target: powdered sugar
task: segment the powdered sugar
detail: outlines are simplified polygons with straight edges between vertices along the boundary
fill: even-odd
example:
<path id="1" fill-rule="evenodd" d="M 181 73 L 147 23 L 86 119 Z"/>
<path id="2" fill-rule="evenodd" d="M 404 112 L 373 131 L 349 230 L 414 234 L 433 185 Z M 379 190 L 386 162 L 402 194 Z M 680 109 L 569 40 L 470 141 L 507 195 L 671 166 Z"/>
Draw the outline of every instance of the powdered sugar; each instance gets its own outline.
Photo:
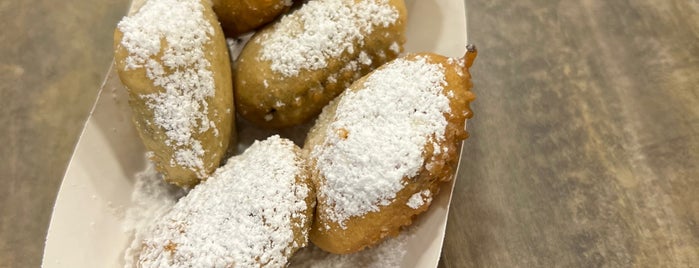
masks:
<path id="1" fill-rule="evenodd" d="M 133 240 L 125 252 L 125 268 L 134 268 L 141 249 L 141 241 L 151 230 L 154 222 L 173 207 L 177 199 L 183 195 L 183 191 L 172 185 L 165 183 L 150 163 L 146 170 L 136 175 L 134 189 L 132 196 L 133 206 L 128 209 L 123 227 L 125 231 L 134 233 Z M 331 267 L 338 268 L 348 268 L 357 267 L 378 268 L 399 267 L 406 253 L 408 241 L 412 235 L 412 228 L 403 231 L 398 237 L 388 239 L 375 247 L 367 249 L 355 254 L 337 255 L 328 253 L 312 245 L 297 252 L 290 260 L 289 268 L 327 268 Z"/>
<path id="2" fill-rule="evenodd" d="M 372 61 L 370 57 L 363 51 L 361 51 L 359 55 L 358 61 L 362 64 L 365 65 L 371 65 L 372 63 Z"/>
<path id="3" fill-rule="evenodd" d="M 378 211 L 380 206 L 388 205 L 405 185 L 403 178 L 417 175 L 423 164 L 423 148 L 428 141 L 442 140 L 447 122 L 443 114 L 450 111 L 448 98 L 443 95 L 443 87 L 446 83 L 443 65 L 429 63 L 423 58 L 419 57 L 411 60 L 399 59 L 389 63 L 369 76 L 359 91 L 346 91 L 340 100 L 333 123 L 328 127 L 324 143 L 314 148 L 310 155 L 317 160 L 317 167 L 324 180 L 318 188 L 319 198 L 325 198 L 328 207 L 334 208 L 327 212 L 331 220 L 339 223 L 344 229 L 344 222 L 352 216 L 360 216 L 372 211 Z"/>
<path id="4" fill-rule="evenodd" d="M 400 46 L 397 42 L 393 42 L 389 48 L 389 49 L 395 53 L 400 53 Z"/>
<path id="5" fill-rule="evenodd" d="M 177 200 L 184 195 L 184 191 L 176 186 L 166 183 L 156 171 L 152 163 L 148 162 L 146 169 L 135 176 L 134 190 L 131 196 L 132 206 L 127 210 L 122 227 L 124 231 L 132 235 L 132 240 L 124 255 L 125 268 L 135 267 L 135 263 L 138 258 L 141 247 L 141 241 L 149 231 L 148 227 L 152 225 L 154 221 L 163 215 L 172 208 Z"/>
<path id="6" fill-rule="evenodd" d="M 141 265 L 145 267 L 228 267 L 234 264 L 238 267 L 256 267 L 262 264 L 273 266 L 283 266 L 287 261 L 287 256 L 291 255 L 290 246 L 294 243 L 294 234 L 292 230 L 292 218 L 302 220 L 298 225 L 303 225 L 306 220 L 304 213 L 308 209 L 305 199 L 311 190 L 305 185 L 296 184 L 295 177 L 302 174 L 300 162 L 293 150 L 293 142 L 274 136 L 262 142 L 256 142 L 241 155 L 231 158 L 226 165 L 218 169 L 208 180 L 197 186 L 178 202 L 171 211 L 159 220 L 148 236 L 142 243 L 144 250 L 140 256 Z"/>
<path id="7" fill-rule="evenodd" d="M 432 199 L 431 192 L 427 189 L 423 190 L 423 191 L 416 193 L 411 196 L 406 204 L 409 208 L 417 209 L 427 203 L 430 203 Z"/>
<path id="8" fill-rule="evenodd" d="M 406 255 L 408 242 L 413 236 L 413 229 L 403 230 L 399 236 L 388 239 L 376 246 L 356 253 L 350 254 L 339 255 L 328 253 L 312 245 L 299 251 L 291 260 L 289 268 L 353 268 L 357 267 L 368 268 L 389 268 L 400 267 Z"/>
<path id="9" fill-rule="evenodd" d="M 167 138 L 166 145 L 176 148 L 174 156 L 169 164 L 183 166 L 197 172 L 199 177 L 203 177 L 203 159 L 204 151 L 199 142 L 191 137 L 196 133 L 203 133 L 216 125 L 208 119 L 208 106 L 205 98 L 213 97 L 215 92 L 213 75 L 210 69 L 211 64 L 205 57 L 203 47 L 214 33 L 214 29 L 204 16 L 204 8 L 199 0 L 151 0 L 146 2 L 136 14 L 124 18 L 118 25 L 118 29 L 124 34 L 120 44 L 130 53 L 125 60 L 127 70 L 145 68 L 147 76 L 155 86 L 162 87 L 163 91 L 143 96 L 149 108 L 153 110 L 155 124 L 163 129 Z M 161 49 L 163 38 L 168 45 Z M 154 58 L 159 56 L 160 63 Z"/>
<path id="10" fill-rule="evenodd" d="M 354 42 L 362 42 L 364 36 L 373 32 L 374 27 L 387 27 L 397 21 L 399 14 L 386 0 L 318 0 L 308 2 L 296 11 L 282 18 L 273 32 L 263 35 L 261 43 L 262 48 L 259 56 L 261 60 L 271 61 L 271 70 L 290 77 L 297 76 L 301 70 L 318 70 L 326 67 L 329 59 L 341 56 L 343 52 L 354 53 Z"/>
<path id="11" fill-rule="evenodd" d="M 463 71 L 465 68 L 465 57 L 463 58 L 449 58 L 447 61 L 448 64 L 455 64 L 459 67 L 454 70 L 456 70 L 458 75 L 461 76 L 465 75 L 464 74 Z"/>

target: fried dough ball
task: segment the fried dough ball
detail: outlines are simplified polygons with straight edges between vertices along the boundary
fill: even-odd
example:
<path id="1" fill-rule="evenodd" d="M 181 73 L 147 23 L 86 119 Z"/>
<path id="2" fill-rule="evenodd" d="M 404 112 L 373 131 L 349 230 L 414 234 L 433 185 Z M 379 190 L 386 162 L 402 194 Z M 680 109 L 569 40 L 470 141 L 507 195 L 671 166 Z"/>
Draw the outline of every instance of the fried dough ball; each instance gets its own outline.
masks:
<path id="1" fill-rule="evenodd" d="M 115 60 L 119 77 L 128 90 L 129 102 L 133 112 L 133 122 L 158 171 L 163 174 L 166 181 L 184 187 L 193 187 L 218 167 L 230 143 L 235 141 L 234 111 L 230 61 L 223 33 L 207 0 L 149 0 L 135 14 L 125 17 L 119 24 L 114 34 Z"/>
<path id="2" fill-rule="evenodd" d="M 316 0 L 307 3 L 256 33 L 242 51 L 234 68 L 234 76 L 235 94 L 237 109 L 242 117 L 259 126 L 271 128 L 281 128 L 297 125 L 313 119 L 328 102 L 338 95 L 355 80 L 382 64 L 395 58 L 403 50 L 407 12 L 403 0 Z"/>
<path id="3" fill-rule="evenodd" d="M 315 245 L 328 252 L 342 254 L 355 252 L 379 242 L 387 237 L 397 235 L 402 227 L 411 224 L 415 216 L 427 210 L 434 196 L 439 192 L 440 184 L 453 179 L 459 158 L 461 141 L 467 138 L 466 120 L 472 116 L 469 104 L 476 96 L 469 90 L 472 86 L 468 69 L 476 54 L 474 46 L 463 59 L 449 58 L 431 53 L 411 54 L 388 63 L 359 80 L 323 110 L 307 137 L 304 150 L 309 158 L 312 180 L 318 192 L 318 202 L 310 239 Z"/>
<path id="4" fill-rule="evenodd" d="M 301 158 L 300 149 L 288 140 L 273 136 L 264 141 L 256 142 L 241 155 L 233 157 L 213 174 L 211 178 L 197 186 L 177 202 L 173 208 L 156 222 L 142 241 L 142 249 L 138 257 L 140 267 L 284 267 L 293 253 L 308 244 L 308 231 L 311 224 L 315 195 L 311 185 L 305 159 Z"/>
<path id="5" fill-rule="evenodd" d="M 268 23 L 284 12 L 288 10 L 293 3 L 291 0 L 213 0 L 213 8 L 225 32 L 229 36 L 236 36 L 256 29 Z"/>

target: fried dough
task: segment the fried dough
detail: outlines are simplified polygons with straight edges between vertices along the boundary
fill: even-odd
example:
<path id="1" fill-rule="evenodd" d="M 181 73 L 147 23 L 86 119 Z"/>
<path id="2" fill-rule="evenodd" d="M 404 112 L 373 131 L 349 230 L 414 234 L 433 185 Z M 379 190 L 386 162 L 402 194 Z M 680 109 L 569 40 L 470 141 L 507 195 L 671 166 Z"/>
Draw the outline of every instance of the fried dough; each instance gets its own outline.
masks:
<path id="1" fill-rule="evenodd" d="M 411 54 L 388 63 L 359 80 L 323 110 L 307 137 L 304 148 L 311 166 L 311 177 L 318 193 L 318 202 L 310 239 L 315 245 L 328 252 L 341 254 L 355 252 L 377 243 L 387 237 L 398 234 L 402 226 L 410 225 L 415 216 L 427 210 L 441 183 L 453 179 L 460 152 L 461 141 L 467 138 L 466 120 L 472 116 L 469 104 L 476 96 L 469 90 L 472 86 L 468 69 L 476 54 L 474 47 L 469 46 L 469 51 L 463 59 L 450 58 L 430 53 Z"/>
<path id="2" fill-rule="evenodd" d="M 355 80 L 382 64 L 395 58 L 403 49 L 407 12 L 403 0 L 318 0 L 308 2 L 298 9 L 286 15 L 276 22 L 267 26 L 255 34 L 242 51 L 234 68 L 234 77 L 236 108 L 242 117 L 259 126 L 273 128 L 282 128 L 300 124 L 310 120 L 317 115 L 328 102 L 338 95 Z"/>
<path id="3" fill-rule="evenodd" d="M 218 167 L 230 143 L 235 142 L 234 108 L 230 61 L 223 33 L 207 0 L 149 0 L 134 14 L 122 19 L 114 33 L 115 61 L 119 76 L 129 93 L 129 103 L 133 112 L 133 122 L 158 171 L 162 173 L 167 181 L 183 187 L 192 187 Z"/>
<path id="4" fill-rule="evenodd" d="M 139 267 L 160 267 L 166 264 L 170 267 L 284 267 L 293 253 L 307 244 L 315 199 L 315 195 L 310 181 L 306 161 L 302 159 L 300 149 L 290 141 L 275 135 L 264 141 L 256 142 L 241 155 L 233 157 L 213 174 L 211 178 L 197 186 L 177 202 L 171 210 L 156 222 L 142 242 L 142 250 L 139 257 Z"/>
<path id="5" fill-rule="evenodd" d="M 227 36 L 236 36 L 256 29 L 268 23 L 284 12 L 288 10 L 293 3 L 291 0 L 213 0 L 213 8 Z"/>

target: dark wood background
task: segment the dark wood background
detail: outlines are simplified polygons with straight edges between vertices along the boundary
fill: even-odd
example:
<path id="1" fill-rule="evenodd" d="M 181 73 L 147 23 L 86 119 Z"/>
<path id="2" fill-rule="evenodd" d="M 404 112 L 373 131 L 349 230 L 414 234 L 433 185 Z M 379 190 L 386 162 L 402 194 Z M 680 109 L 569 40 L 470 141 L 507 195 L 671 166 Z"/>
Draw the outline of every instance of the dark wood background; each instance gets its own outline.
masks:
<path id="1" fill-rule="evenodd" d="M 475 117 L 469 124 L 471 137 L 466 143 L 461 173 L 456 186 L 441 266 L 450 267 L 699 267 L 699 3 L 695 0 L 542 1 L 468 0 L 469 40 L 477 45 L 480 53 L 472 71 L 478 99 L 474 105 Z M 127 0 L 63 1 L 38 0 L 34 1 L 5 1 L 0 4 L 0 181 L 0 267 L 39 267 L 52 204 L 72 150 L 110 62 L 112 29 L 129 5 Z"/>

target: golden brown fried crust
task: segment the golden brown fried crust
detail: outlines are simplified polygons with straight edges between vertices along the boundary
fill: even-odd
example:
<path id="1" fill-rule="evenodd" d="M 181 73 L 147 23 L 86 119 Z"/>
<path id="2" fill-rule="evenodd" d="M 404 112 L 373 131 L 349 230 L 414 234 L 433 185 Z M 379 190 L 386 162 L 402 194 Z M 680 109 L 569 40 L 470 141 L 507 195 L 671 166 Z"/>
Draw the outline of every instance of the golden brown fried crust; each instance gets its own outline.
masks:
<path id="1" fill-rule="evenodd" d="M 143 96 L 164 91 L 162 87 L 153 85 L 153 81 L 147 77 L 145 68 L 126 70 L 126 59 L 129 53 L 121 44 L 123 33 L 117 28 L 114 33 L 115 63 L 120 79 L 129 91 L 129 103 L 132 109 L 134 124 L 147 150 L 154 153 L 150 157 L 159 172 L 163 174 L 165 180 L 182 187 L 192 187 L 200 182 L 204 178 L 199 178 L 195 172 L 186 167 L 171 164 L 176 148 L 165 144 L 167 137 L 164 130 L 155 124 L 153 110 L 148 107 Z M 194 130 L 192 138 L 200 141 L 205 151 L 203 158 L 205 174 L 211 174 L 220 164 L 229 144 L 235 144 L 236 138 L 231 71 L 227 45 L 221 29 L 212 10 L 208 4 L 204 4 L 204 15 L 215 31 L 203 48 L 207 59 L 211 64 L 215 87 L 215 96 L 206 99 L 209 109 L 208 116 L 209 120 L 215 123 L 219 133 L 215 134 L 214 127 L 202 133 Z M 169 46 L 163 38 L 161 44 L 161 54 Z M 168 74 L 174 70 L 165 69 Z"/>
<path id="2" fill-rule="evenodd" d="M 310 177 L 310 168 L 305 157 L 303 157 L 303 151 L 298 146 L 294 146 L 294 152 L 298 161 L 302 165 L 300 173 L 296 177 L 296 184 L 301 185 L 306 185 L 309 191 L 304 202 L 307 204 L 307 208 L 304 212 L 304 217 L 297 215 L 291 219 L 292 223 L 292 230 L 294 234 L 294 241 L 288 246 L 293 249 L 287 257 L 291 258 L 296 251 L 308 245 L 309 238 L 308 240 L 309 231 L 311 227 L 316 204 L 316 192 Z"/>
<path id="3" fill-rule="evenodd" d="M 438 144 L 443 148 L 439 153 L 435 153 L 432 143 L 428 143 L 424 149 L 423 154 L 425 160 L 422 167 L 417 176 L 403 179 L 406 183 L 405 188 L 398 192 L 391 204 L 381 207 L 379 211 L 351 218 L 345 222 L 346 229 L 341 228 L 338 223 L 331 221 L 327 211 L 334 209 L 319 195 L 314 222 L 310 234 L 310 239 L 315 245 L 328 252 L 339 254 L 353 253 L 376 244 L 386 238 L 397 235 L 403 226 L 409 226 L 415 217 L 428 209 L 431 203 L 427 202 L 415 210 L 406 205 L 411 196 L 427 189 L 435 196 L 439 191 L 441 183 L 452 180 L 454 176 L 459 159 L 461 141 L 469 136 L 465 129 L 465 120 L 473 115 L 468 104 L 476 98 L 470 90 L 472 86 L 468 69 L 469 61 L 467 56 L 465 66 L 459 66 L 457 62 L 442 56 L 430 53 L 422 53 L 405 56 L 409 61 L 419 56 L 427 57 L 428 62 L 441 64 L 445 67 L 447 84 L 444 91 L 450 102 L 451 112 L 444 114 L 448 122 L 445 133 L 445 138 Z M 314 126 L 308 134 L 304 150 L 307 157 L 314 146 L 320 146 L 325 139 L 325 133 L 335 114 L 339 100 L 334 100 L 322 113 Z M 324 180 L 316 167 L 315 160 L 309 157 L 312 171 L 312 179 L 317 189 Z M 370 74 L 356 82 L 347 90 L 358 90 Z M 462 76 L 456 70 L 461 69 Z M 473 54 L 466 54 L 475 57 L 475 50 Z"/>
<path id="4" fill-rule="evenodd" d="M 292 149 L 299 171 L 294 178 L 295 182 L 295 186 L 303 186 L 309 190 L 304 201 L 306 205 L 305 210 L 291 214 L 290 220 L 290 227 L 293 234 L 293 240 L 283 247 L 287 248 L 283 253 L 287 259 L 291 258 L 296 251 L 308 245 L 308 235 L 313 218 L 316 200 L 316 194 L 310 179 L 310 171 L 306 160 L 302 155 L 302 150 L 295 144 Z M 161 247 L 163 249 L 161 254 L 170 254 L 172 260 L 178 249 L 179 244 L 169 241 L 162 243 L 150 244 L 142 240 L 141 248 L 136 265 L 143 268 L 143 261 L 152 263 L 153 259 L 149 259 L 145 256 L 157 257 L 152 255 L 155 252 L 159 252 Z M 174 226 L 169 222 L 163 225 L 156 225 L 156 231 L 153 233 L 172 235 L 175 231 L 174 237 L 187 236 L 186 231 L 188 223 L 182 222 L 174 222 Z M 211 190 L 210 185 L 203 184 L 197 188 L 201 193 Z M 174 266 L 193 265 L 185 260 L 178 259 L 179 262 Z M 208 203 L 212 203 L 221 202 L 221 200 L 210 198 L 202 200 Z M 270 266 L 270 263 L 263 263 L 259 261 L 260 255 L 256 255 L 260 267 Z M 254 202 L 242 202 L 242 206 L 249 206 L 256 205 Z M 258 254 L 264 254 L 264 249 L 257 249 L 251 250 Z M 186 207 L 187 210 L 193 210 L 198 209 L 197 207 Z M 293 191 L 296 187 L 292 187 L 283 190 Z M 247 235 L 240 232 L 239 236 L 245 237 Z M 218 205 L 224 206 L 229 205 L 224 202 Z M 251 168 L 261 168 L 256 166 L 248 166 Z M 293 144 L 293 142 L 286 140 L 289 144 Z M 273 206 L 266 209 L 276 209 Z M 240 172 L 245 172 L 245 170 L 236 170 Z M 178 207 L 181 209 L 185 207 Z"/>
<path id="5" fill-rule="evenodd" d="M 223 28 L 226 35 L 234 37 L 254 30 L 270 22 L 280 15 L 288 10 L 290 6 L 285 5 L 284 0 L 213 0 L 213 8 Z"/>
<path id="6" fill-rule="evenodd" d="M 390 0 L 389 4 L 398 11 L 399 17 L 395 23 L 387 27 L 378 27 L 361 41 L 355 42 L 353 53 L 345 52 L 339 57 L 327 59 L 327 67 L 319 70 L 313 70 L 303 69 L 296 77 L 286 77 L 271 70 L 271 61 L 258 60 L 262 47 L 260 43 L 262 36 L 275 30 L 273 24 L 267 26 L 254 35 L 242 51 L 234 68 L 235 104 L 240 115 L 247 120 L 256 125 L 268 128 L 283 128 L 301 124 L 310 120 L 319 114 L 323 108 L 333 99 L 343 92 L 348 85 L 365 74 L 398 56 L 398 52 L 389 48 L 395 43 L 401 47 L 405 42 L 405 30 L 407 19 L 407 11 L 403 0 Z M 362 51 L 372 60 L 370 65 L 357 64 L 359 56 Z M 353 62 L 359 67 L 355 70 L 342 69 Z M 358 44 L 363 41 L 363 45 Z"/>

